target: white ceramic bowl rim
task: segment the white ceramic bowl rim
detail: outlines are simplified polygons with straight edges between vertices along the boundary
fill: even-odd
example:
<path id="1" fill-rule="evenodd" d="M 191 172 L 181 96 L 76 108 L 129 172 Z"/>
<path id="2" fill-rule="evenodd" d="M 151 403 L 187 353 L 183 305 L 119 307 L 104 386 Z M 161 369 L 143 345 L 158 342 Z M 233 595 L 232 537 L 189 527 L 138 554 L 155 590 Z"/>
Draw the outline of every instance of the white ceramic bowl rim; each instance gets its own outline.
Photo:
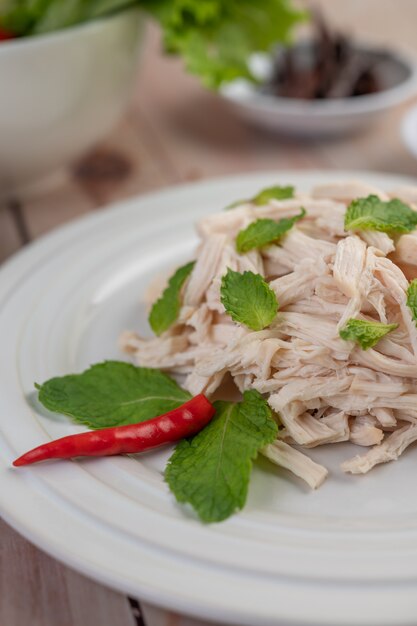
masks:
<path id="1" fill-rule="evenodd" d="M 350 98 L 343 98 L 331 100 L 304 100 L 293 98 L 285 98 L 267 94 L 258 91 L 250 85 L 240 90 L 236 88 L 238 80 L 221 88 L 221 95 L 231 101 L 262 109 L 266 112 L 289 114 L 293 116 L 303 116 L 307 115 L 319 117 L 345 114 L 366 113 L 373 111 L 383 110 L 402 102 L 417 92 L 417 56 L 412 52 L 404 48 L 393 50 L 387 50 L 387 54 L 393 59 L 406 66 L 409 71 L 409 76 L 401 83 L 377 93 Z M 379 47 L 358 42 L 361 48 L 368 48 L 376 51 Z"/>
<path id="2" fill-rule="evenodd" d="M 417 158 L 417 107 L 413 106 L 407 113 L 404 118 L 402 125 L 402 134 L 403 140 L 406 145 L 411 153 Z"/>
<path id="3" fill-rule="evenodd" d="M 134 12 L 138 12 L 138 7 L 134 6 L 130 6 L 110 14 L 101 16 L 79 24 L 62 28 L 58 30 L 36 35 L 18 37 L 1 42 L 0 47 L 0 56 L 14 53 L 18 48 L 26 51 L 32 47 L 37 47 L 52 44 L 57 40 L 70 38 L 77 34 L 90 34 L 98 31 L 109 22 L 120 17 L 129 11 Z"/>

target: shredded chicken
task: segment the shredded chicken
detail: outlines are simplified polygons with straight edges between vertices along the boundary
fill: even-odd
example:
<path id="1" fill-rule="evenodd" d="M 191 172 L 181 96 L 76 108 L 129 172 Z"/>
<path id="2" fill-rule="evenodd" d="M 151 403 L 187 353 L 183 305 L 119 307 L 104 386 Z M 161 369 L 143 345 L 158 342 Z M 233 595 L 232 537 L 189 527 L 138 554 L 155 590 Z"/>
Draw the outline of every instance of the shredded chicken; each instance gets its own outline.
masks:
<path id="1" fill-rule="evenodd" d="M 324 481 L 328 474 L 327 469 L 311 460 L 311 459 L 299 451 L 284 442 L 279 440 L 267 446 L 261 450 L 262 454 L 274 463 L 289 470 L 299 477 L 306 481 L 309 486 L 314 489 L 319 487 Z"/>
<path id="2" fill-rule="evenodd" d="M 141 365 L 160 368 L 183 376 L 183 386 L 192 393 L 214 394 L 227 374 L 240 391 L 255 389 L 264 394 L 281 424 L 278 440 L 263 449 L 262 453 L 273 462 L 291 471 L 315 489 L 327 477 L 327 470 L 293 446 L 307 449 L 319 445 L 346 442 L 371 448 L 366 452 L 342 463 L 344 472 L 365 473 L 377 464 L 397 459 L 410 444 L 417 440 L 417 328 L 407 301 L 408 280 L 417 274 L 417 231 L 392 237 L 382 232 L 367 230 L 354 233 L 344 231 L 344 215 L 351 200 L 373 194 L 385 201 L 397 196 L 417 211 L 417 188 L 403 188 L 389 194 L 361 183 L 350 182 L 316 187 L 310 195 L 299 193 L 287 200 L 272 200 L 260 207 L 248 201 L 236 208 L 206 217 L 196 227 L 202 242 L 197 250 L 196 263 L 182 290 L 182 306 L 176 323 L 159 337 L 147 340 L 127 331 L 121 338 L 121 346 Z M 277 296 L 280 309 L 269 328 L 256 332 L 232 321 L 221 302 L 220 291 L 221 281 L 228 268 L 238 272 L 251 271 L 263 276 Z M 245 254 L 237 253 L 235 242 L 236 235 L 259 217 L 277 220 L 297 215 L 303 207 L 307 214 L 278 242 Z M 399 325 L 368 351 L 340 337 L 339 332 L 350 318 Z"/>

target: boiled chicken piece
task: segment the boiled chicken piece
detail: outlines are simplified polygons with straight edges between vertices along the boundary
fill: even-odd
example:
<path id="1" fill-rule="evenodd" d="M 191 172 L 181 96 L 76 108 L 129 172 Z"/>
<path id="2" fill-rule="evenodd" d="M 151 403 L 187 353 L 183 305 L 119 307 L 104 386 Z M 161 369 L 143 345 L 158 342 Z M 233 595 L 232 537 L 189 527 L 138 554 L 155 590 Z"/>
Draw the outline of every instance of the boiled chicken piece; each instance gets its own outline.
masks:
<path id="1" fill-rule="evenodd" d="M 204 240 L 214 234 L 228 235 L 230 237 L 235 237 L 241 229 L 245 228 L 253 219 L 253 213 L 249 205 L 244 205 L 232 210 L 227 210 L 207 216 L 199 221 L 197 225 L 197 232 Z"/>
<path id="2" fill-rule="evenodd" d="M 224 234 L 212 234 L 204 242 L 198 258 L 187 284 L 184 294 L 184 305 L 196 306 L 200 304 L 216 273 L 218 265 L 221 259 L 223 249 L 227 242 L 227 236 Z"/>
<path id="3" fill-rule="evenodd" d="M 342 411 L 322 416 L 321 422 L 332 429 L 335 433 L 333 438 L 326 443 L 337 443 L 349 440 L 350 432 L 349 427 L 348 414 Z"/>
<path id="4" fill-rule="evenodd" d="M 270 444 L 261 449 L 261 453 L 272 462 L 287 469 L 306 482 L 312 489 L 316 489 L 323 483 L 329 473 L 326 468 L 316 463 L 299 451 L 282 441 L 277 440 L 272 444 Z"/>
<path id="5" fill-rule="evenodd" d="M 344 462 L 341 466 L 342 470 L 354 474 L 362 474 L 366 473 L 376 465 L 387 462 L 397 460 L 398 458 L 410 444 L 417 440 L 417 425 L 410 425 L 402 428 L 394 432 L 380 445 L 374 447 L 364 455 L 360 456 L 356 456 L 352 459 Z"/>
<path id="6" fill-rule="evenodd" d="M 263 249 L 262 253 L 265 258 L 269 262 L 267 274 L 273 275 L 279 272 L 274 272 L 273 265 L 275 262 L 281 267 L 286 267 L 287 271 L 294 270 L 302 261 L 306 267 L 308 261 L 317 261 L 323 261 L 328 262 L 334 255 L 336 251 L 336 245 L 330 242 L 317 239 L 308 236 L 298 229 L 295 226 L 283 239 L 278 245 L 272 245 Z"/>
<path id="7" fill-rule="evenodd" d="M 382 200 L 388 200 L 389 196 L 381 190 L 373 186 L 357 181 L 350 181 L 346 182 L 336 182 L 323 185 L 319 185 L 313 188 L 312 193 L 312 197 L 320 199 L 329 199 L 348 204 L 357 198 L 366 197 L 370 195 L 375 195 Z"/>
<path id="8" fill-rule="evenodd" d="M 279 305 L 281 309 L 285 308 L 287 305 L 300 299 L 302 293 L 308 300 L 313 294 L 318 278 L 329 273 L 328 266 L 320 258 L 315 264 L 306 259 L 298 262 L 296 269 L 292 272 L 270 282 L 270 286 L 276 294 L 278 299 Z"/>
<path id="9" fill-rule="evenodd" d="M 333 275 L 337 286 L 344 295 L 349 298 L 354 298 L 358 296 L 359 281 L 363 271 L 366 258 L 366 244 L 356 236 L 349 236 L 337 243 L 336 253 L 333 270 Z"/>
<path id="10" fill-rule="evenodd" d="M 394 414 L 394 410 L 389 408 L 381 407 L 375 407 L 370 409 L 370 414 L 376 417 L 376 418 L 383 429 L 391 428 L 397 426 L 397 420 Z"/>
<path id="11" fill-rule="evenodd" d="M 394 251 L 396 247 L 393 240 L 386 233 L 382 232 L 373 231 L 365 230 L 358 233 L 359 237 L 369 246 L 371 246 L 380 251 L 385 255 L 387 255 Z"/>
<path id="12" fill-rule="evenodd" d="M 354 421 L 350 429 L 350 439 L 354 444 L 362 446 L 371 446 L 380 444 L 384 436 L 383 430 L 377 426 L 377 419 L 370 415 L 365 415 L 361 416 L 358 416 Z"/>
<path id="13" fill-rule="evenodd" d="M 202 393 L 209 395 L 215 392 L 222 382 L 225 372 L 220 372 L 208 377 L 200 376 L 193 370 L 184 380 L 183 387 L 193 395 L 197 395 Z"/>
<path id="14" fill-rule="evenodd" d="M 401 235 L 398 240 L 395 247 L 395 255 L 393 255 L 393 258 L 397 264 L 403 264 L 416 267 L 417 265 L 417 235 L 416 231 L 411 233 Z"/>
<path id="15" fill-rule="evenodd" d="M 389 196 L 392 198 L 397 198 L 407 204 L 414 205 L 417 207 L 417 186 L 403 186 L 389 192 Z"/>

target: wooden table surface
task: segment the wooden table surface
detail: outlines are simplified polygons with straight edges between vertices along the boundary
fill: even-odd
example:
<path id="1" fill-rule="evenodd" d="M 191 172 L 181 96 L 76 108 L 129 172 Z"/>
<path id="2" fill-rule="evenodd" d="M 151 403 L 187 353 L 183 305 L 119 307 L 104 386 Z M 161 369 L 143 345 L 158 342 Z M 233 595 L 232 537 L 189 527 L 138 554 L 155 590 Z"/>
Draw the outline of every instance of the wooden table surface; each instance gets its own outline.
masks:
<path id="1" fill-rule="evenodd" d="M 185 75 L 179 62 L 161 57 L 158 32 L 152 26 L 148 30 L 132 106 L 123 121 L 96 150 L 56 179 L 55 185 L 24 198 L 19 195 L 0 205 L 0 263 L 28 242 L 60 225 L 117 200 L 177 183 L 236 172 L 290 168 L 361 169 L 392 172 L 417 176 L 417 162 L 408 154 L 401 141 L 400 125 L 406 106 L 388 115 L 365 133 L 329 141 L 311 140 L 307 142 L 280 138 L 245 126 L 215 95 L 205 92 L 194 78 Z M 202 623 L 145 605 L 138 599 L 128 598 L 87 579 L 47 556 L 22 538 L 0 520 L 0 626 L 21 626 L 29 623 L 33 626 L 140 626 L 196 626 Z M 413 0 L 321 0 L 333 22 L 352 32 L 393 44 L 397 42 L 417 51 L 417 2 Z"/>

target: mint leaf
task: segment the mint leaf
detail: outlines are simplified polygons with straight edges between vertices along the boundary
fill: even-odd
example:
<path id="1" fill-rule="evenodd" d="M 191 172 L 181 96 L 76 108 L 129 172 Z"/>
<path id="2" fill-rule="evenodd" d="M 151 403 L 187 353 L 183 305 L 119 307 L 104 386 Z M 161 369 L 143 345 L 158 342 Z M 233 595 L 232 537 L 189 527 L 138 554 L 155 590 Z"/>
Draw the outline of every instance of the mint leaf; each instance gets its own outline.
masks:
<path id="1" fill-rule="evenodd" d="M 417 322 L 417 279 L 413 279 L 410 284 L 407 290 L 407 304 L 411 311 L 413 320 Z"/>
<path id="2" fill-rule="evenodd" d="M 239 322 L 256 331 L 261 330 L 269 325 L 274 319 L 278 310 L 278 302 L 274 292 L 259 274 L 255 274 L 247 270 L 243 274 L 234 271 L 229 268 L 222 279 L 221 286 L 221 301 L 227 312 L 235 322 Z"/>
<path id="3" fill-rule="evenodd" d="M 176 408 L 191 398 L 190 394 L 179 387 L 176 382 L 159 370 L 137 367 L 128 363 L 116 361 L 107 361 L 92 366 L 82 373 L 53 378 L 41 385 L 35 385 L 39 391 L 39 400 L 48 410 L 70 416 L 76 421 L 94 429 L 124 425 L 145 421 Z"/>
<path id="4" fill-rule="evenodd" d="M 186 280 L 194 268 L 195 262 L 191 262 L 179 268 L 169 280 L 168 285 L 159 299 L 154 304 L 149 315 L 149 322 L 153 331 L 158 335 L 165 331 L 177 320 L 181 305 L 180 294 L 183 286 Z"/>
<path id="5" fill-rule="evenodd" d="M 353 341 L 359 344 L 362 349 L 366 350 L 374 346 L 387 334 L 398 327 L 398 324 L 385 324 L 378 322 L 374 322 L 363 320 L 352 319 L 347 320 L 348 321 L 344 328 L 339 331 L 339 334 L 341 338 L 347 341 Z"/>
<path id="6" fill-rule="evenodd" d="M 237 251 L 241 254 L 246 253 L 253 249 L 257 249 L 278 241 L 286 233 L 293 227 L 295 223 L 304 217 L 306 213 L 303 208 L 300 214 L 290 218 L 282 218 L 277 222 L 271 219 L 259 219 L 252 223 L 245 229 L 240 231 L 236 239 L 236 245 Z"/>
<path id="7" fill-rule="evenodd" d="M 267 204 L 272 199 L 278 200 L 289 199 L 294 197 L 294 186 L 288 186 L 284 187 L 280 186 L 271 186 L 273 187 L 266 188 L 260 191 L 257 195 L 252 198 L 251 202 L 258 206 Z"/>
<path id="8" fill-rule="evenodd" d="M 216 415 L 207 427 L 190 440 L 184 440 L 179 443 L 170 459 L 165 472 L 165 479 L 179 503 L 190 503 L 203 522 L 221 522 L 243 507 L 246 501 L 252 464 L 259 450 L 276 439 L 278 429 L 268 405 L 259 392 L 251 390 L 244 392 L 243 402 L 236 404 L 225 402 L 215 402 Z"/>
<path id="9" fill-rule="evenodd" d="M 226 206 L 223 210 L 230 210 L 240 206 L 249 202 L 250 202 L 250 200 L 244 199 L 240 200 L 238 200 L 231 203 Z"/>
<path id="10" fill-rule="evenodd" d="M 345 215 L 345 230 L 374 230 L 382 232 L 391 232 L 406 233 L 415 229 L 417 224 L 417 212 L 413 210 L 408 206 L 398 199 L 394 199 L 387 202 L 382 201 L 376 195 L 371 195 L 365 198 L 360 198 L 353 201 L 349 206 Z"/>
<path id="11" fill-rule="evenodd" d="M 267 204 L 270 200 L 274 199 L 279 200 L 294 198 L 294 186 L 271 186 L 273 187 L 265 188 L 253 197 L 249 199 L 239 200 L 233 202 L 225 207 L 225 210 L 229 210 L 246 203 L 252 203 L 258 206 Z"/>

